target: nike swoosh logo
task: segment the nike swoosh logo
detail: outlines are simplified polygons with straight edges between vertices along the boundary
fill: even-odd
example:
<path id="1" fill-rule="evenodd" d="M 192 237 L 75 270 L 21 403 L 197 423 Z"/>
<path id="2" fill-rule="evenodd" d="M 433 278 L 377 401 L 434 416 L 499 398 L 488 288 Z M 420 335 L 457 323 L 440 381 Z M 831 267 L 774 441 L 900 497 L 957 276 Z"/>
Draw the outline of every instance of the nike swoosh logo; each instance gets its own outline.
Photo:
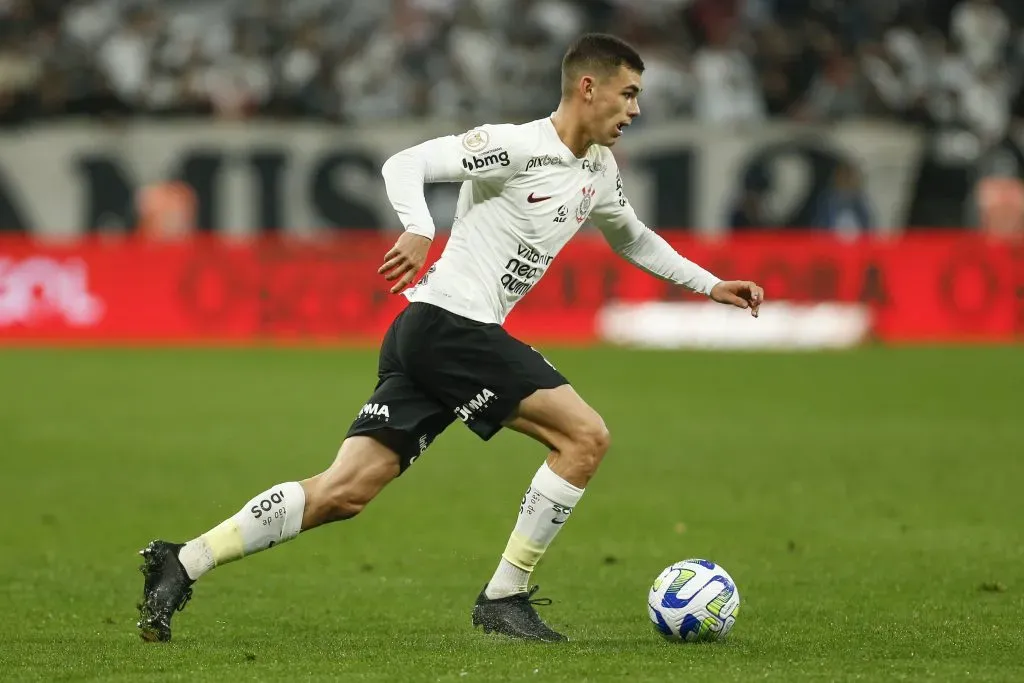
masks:
<path id="1" fill-rule="evenodd" d="M 540 202 L 545 201 L 551 198 L 551 196 L 547 196 L 535 197 L 532 191 L 526 200 L 530 203 L 536 203 Z"/>

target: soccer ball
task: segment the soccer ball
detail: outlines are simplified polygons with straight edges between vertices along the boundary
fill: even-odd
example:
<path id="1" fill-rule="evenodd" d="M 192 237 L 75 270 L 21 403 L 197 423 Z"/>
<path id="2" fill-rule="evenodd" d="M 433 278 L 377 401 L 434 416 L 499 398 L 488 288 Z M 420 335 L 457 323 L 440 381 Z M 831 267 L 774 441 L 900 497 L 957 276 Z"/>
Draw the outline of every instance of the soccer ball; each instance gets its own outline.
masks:
<path id="1" fill-rule="evenodd" d="M 671 565 L 662 571 L 655 580 L 649 592 L 648 607 L 649 616 L 654 626 L 666 639 L 691 642 L 723 640 L 734 625 L 739 612 L 740 600 L 739 592 L 731 576 L 722 567 L 704 559 L 688 559 Z"/>

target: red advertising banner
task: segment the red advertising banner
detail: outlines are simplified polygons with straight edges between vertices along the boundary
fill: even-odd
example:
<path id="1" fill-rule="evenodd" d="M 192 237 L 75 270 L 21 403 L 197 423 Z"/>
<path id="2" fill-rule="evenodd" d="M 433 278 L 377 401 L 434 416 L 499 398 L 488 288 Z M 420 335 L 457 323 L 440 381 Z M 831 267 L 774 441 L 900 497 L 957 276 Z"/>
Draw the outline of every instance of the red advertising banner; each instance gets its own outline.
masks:
<path id="1" fill-rule="evenodd" d="M 313 341 L 358 343 L 378 340 L 405 300 L 388 292 L 388 286 L 376 272 L 394 235 L 342 233 L 324 244 L 275 240 L 233 242 L 212 238 L 168 244 L 129 240 L 93 240 L 50 245 L 16 237 L 0 238 L 0 342 L 188 342 L 211 343 Z M 883 341 L 1024 341 L 1024 248 L 992 242 L 972 233 L 929 233 L 894 238 L 846 241 L 824 234 L 769 233 L 709 242 L 685 235 L 665 235 L 680 252 L 724 278 L 754 279 L 765 287 L 767 300 L 762 315 L 770 315 L 771 302 L 861 302 L 873 312 L 873 334 Z M 596 340 L 596 315 L 609 302 L 698 300 L 692 294 L 656 279 L 618 258 L 598 236 L 587 234 L 573 239 L 553 263 L 544 277 L 518 305 L 506 325 L 511 332 L 530 341 L 586 342 Z M 430 257 L 440 255 L 440 239 Z"/>

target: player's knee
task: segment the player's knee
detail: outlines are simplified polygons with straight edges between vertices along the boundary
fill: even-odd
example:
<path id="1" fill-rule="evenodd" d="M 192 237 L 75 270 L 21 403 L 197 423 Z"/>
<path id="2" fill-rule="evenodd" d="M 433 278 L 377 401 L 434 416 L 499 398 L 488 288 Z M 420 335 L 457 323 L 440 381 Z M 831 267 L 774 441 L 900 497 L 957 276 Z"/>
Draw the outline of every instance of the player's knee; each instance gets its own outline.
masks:
<path id="1" fill-rule="evenodd" d="M 344 492 L 339 494 L 332 498 L 330 508 L 331 517 L 337 520 L 351 519 L 363 511 L 370 501 L 368 497 L 355 496 L 348 492 Z"/>
<path id="2" fill-rule="evenodd" d="M 583 468 L 591 473 L 595 471 L 610 447 L 611 441 L 610 432 L 601 417 L 595 417 L 580 424 L 570 436 L 574 456 Z"/>
<path id="3" fill-rule="evenodd" d="M 361 492 L 358 488 L 348 485 L 333 488 L 326 491 L 321 500 L 322 514 L 326 521 L 338 521 L 350 519 L 356 516 L 365 509 L 374 496 L 366 492 Z"/>
<path id="4" fill-rule="evenodd" d="M 333 465 L 327 470 L 309 480 L 307 490 L 308 519 L 304 518 L 304 527 L 352 518 L 358 515 L 383 488 L 401 472 L 398 457 L 375 441 L 363 437 L 349 438 L 343 444 Z"/>

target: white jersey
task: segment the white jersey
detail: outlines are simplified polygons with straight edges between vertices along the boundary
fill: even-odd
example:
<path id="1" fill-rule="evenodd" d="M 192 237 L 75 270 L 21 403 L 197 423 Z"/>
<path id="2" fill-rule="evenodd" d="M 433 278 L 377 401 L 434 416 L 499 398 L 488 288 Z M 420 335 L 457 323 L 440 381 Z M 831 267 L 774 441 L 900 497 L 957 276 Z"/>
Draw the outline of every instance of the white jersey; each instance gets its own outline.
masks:
<path id="1" fill-rule="evenodd" d="M 476 321 L 502 324 L 514 305 L 536 285 L 558 253 L 588 219 L 600 229 L 611 246 L 626 259 L 653 274 L 707 294 L 719 279 L 682 257 L 638 219 L 625 196 L 615 159 L 608 148 L 592 144 L 583 158 L 577 158 L 560 139 L 549 117 L 521 125 L 485 125 L 460 135 L 437 138 L 398 153 L 387 161 L 382 169 L 388 195 L 405 229 L 433 239 L 435 228 L 424 197 L 423 182 L 463 182 L 449 240 L 443 252 L 419 283 L 404 292 L 409 301 L 427 302 Z"/>

